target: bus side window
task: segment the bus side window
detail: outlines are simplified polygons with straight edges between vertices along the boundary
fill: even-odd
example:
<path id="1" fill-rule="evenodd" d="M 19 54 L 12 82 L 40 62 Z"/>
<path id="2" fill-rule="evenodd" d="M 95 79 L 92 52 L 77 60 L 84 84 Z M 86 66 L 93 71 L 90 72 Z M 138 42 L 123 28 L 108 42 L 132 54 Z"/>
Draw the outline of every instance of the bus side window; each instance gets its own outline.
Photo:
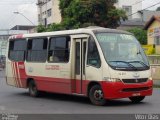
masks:
<path id="1" fill-rule="evenodd" d="M 45 62 L 47 59 L 47 47 L 48 39 L 46 38 L 36 38 L 32 39 L 29 39 L 28 42 L 27 61 L 32 62 Z"/>
<path id="2" fill-rule="evenodd" d="M 93 37 L 90 37 L 88 43 L 88 51 L 87 60 L 87 64 L 95 67 L 100 68 L 101 64 L 101 62 L 98 50 L 95 42 Z"/>
<path id="3" fill-rule="evenodd" d="M 25 58 L 27 46 L 27 41 L 24 39 L 18 39 L 20 40 L 16 40 L 10 41 L 9 46 L 9 55 L 8 56 L 10 60 L 15 61 L 25 61 Z"/>
<path id="4" fill-rule="evenodd" d="M 64 37 L 54 37 L 50 39 L 50 42 L 48 54 L 48 61 L 50 62 L 61 63 L 65 63 L 69 61 L 70 47 L 70 37 L 68 36 Z"/>

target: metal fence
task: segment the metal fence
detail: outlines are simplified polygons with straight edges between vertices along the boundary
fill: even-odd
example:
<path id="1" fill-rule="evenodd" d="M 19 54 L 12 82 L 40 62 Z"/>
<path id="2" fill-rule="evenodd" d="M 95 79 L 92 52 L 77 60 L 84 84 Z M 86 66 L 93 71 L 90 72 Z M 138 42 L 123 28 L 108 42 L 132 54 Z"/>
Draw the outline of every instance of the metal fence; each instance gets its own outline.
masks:
<path id="1" fill-rule="evenodd" d="M 150 63 L 151 67 L 152 75 L 153 80 L 160 80 L 160 55 L 148 55 L 148 59 Z"/>
<path id="2" fill-rule="evenodd" d="M 160 65 L 160 55 L 148 55 L 149 63 L 152 65 Z"/>

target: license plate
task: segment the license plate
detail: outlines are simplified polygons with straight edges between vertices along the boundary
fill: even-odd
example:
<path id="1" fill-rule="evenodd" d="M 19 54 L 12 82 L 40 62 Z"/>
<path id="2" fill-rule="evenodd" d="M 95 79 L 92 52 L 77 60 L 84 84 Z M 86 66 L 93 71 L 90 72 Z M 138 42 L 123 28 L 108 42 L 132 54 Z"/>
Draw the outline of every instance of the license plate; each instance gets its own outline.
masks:
<path id="1" fill-rule="evenodd" d="M 140 96 L 142 94 L 138 93 L 133 93 L 132 96 Z"/>

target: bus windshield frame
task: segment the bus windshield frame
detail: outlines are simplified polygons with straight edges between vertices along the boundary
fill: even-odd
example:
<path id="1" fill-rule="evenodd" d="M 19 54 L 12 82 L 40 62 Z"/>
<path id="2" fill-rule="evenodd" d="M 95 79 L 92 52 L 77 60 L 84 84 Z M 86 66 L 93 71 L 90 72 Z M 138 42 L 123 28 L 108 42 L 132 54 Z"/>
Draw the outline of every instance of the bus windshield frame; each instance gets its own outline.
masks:
<path id="1" fill-rule="evenodd" d="M 131 34 L 114 32 L 115 33 L 103 32 L 98 32 L 96 33 L 95 34 L 96 38 L 102 50 L 103 54 L 104 57 L 108 65 L 112 68 L 116 70 L 127 71 L 138 71 L 149 70 L 150 68 L 150 66 L 147 57 L 144 52 L 144 51 L 141 46 L 137 39 Z"/>

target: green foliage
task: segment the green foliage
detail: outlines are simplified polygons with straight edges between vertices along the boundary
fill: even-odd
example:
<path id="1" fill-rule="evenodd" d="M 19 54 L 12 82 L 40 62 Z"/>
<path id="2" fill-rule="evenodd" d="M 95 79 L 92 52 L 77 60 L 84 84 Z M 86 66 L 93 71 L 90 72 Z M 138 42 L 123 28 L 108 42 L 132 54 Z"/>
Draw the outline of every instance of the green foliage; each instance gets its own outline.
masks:
<path id="1" fill-rule="evenodd" d="M 45 32 L 46 31 L 46 27 L 42 25 L 39 25 L 37 28 L 37 32 L 42 33 L 40 32 Z"/>
<path id="2" fill-rule="evenodd" d="M 135 36 L 142 45 L 146 45 L 147 43 L 147 31 L 140 28 L 134 28 L 127 30 L 135 35 Z"/>
<path id="3" fill-rule="evenodd" d="M 53 24 L 48 27 L 45 31 L 53 31 L 58 30 L 73 29 L 83 27 L 94 26 L 98 26 L 111 28 L 115 28 L 119 26 L 121 20 L 126 20 L 127 18 L 125 11 L 120 9 L 116 9 L 114 6 L 114 3 L 118 0 L 60 0 L 60 4 L 59 4 L 61 12 L 62 20 L 60 24 Z M 42 26 L 39 28 L 43 28 Z M 40 31 L 42 30 L 44 29 L 40 29 Z"/>
<path id="4" fill-rule="evenodd" d="M 56 24 L 54 23 L 49 26 L 48 27 L 46 31 L 48 32 L 52 31 L 63 30 L 64 28 L 62 24 Z"/>
<path id="5" fill-rule="evenodd" d="M 125 11 L 120 9 L 113 9 L 109 11 L 108 14 L 108 18 L 110 18 L 110 20 L 108 20 L 108 24 L 111 25 L 109 27 L 111 28 L 115 28 L 119 26 L 121 18 L 124 22 L 127 18 Z M 105 26 L 107 27 L 109 26 Z"/>
<path id="6" fill-rule="evenodd" d="M 156 10 L 156 11 L 160 11 L 160 7 L 159 6 Z"/>

